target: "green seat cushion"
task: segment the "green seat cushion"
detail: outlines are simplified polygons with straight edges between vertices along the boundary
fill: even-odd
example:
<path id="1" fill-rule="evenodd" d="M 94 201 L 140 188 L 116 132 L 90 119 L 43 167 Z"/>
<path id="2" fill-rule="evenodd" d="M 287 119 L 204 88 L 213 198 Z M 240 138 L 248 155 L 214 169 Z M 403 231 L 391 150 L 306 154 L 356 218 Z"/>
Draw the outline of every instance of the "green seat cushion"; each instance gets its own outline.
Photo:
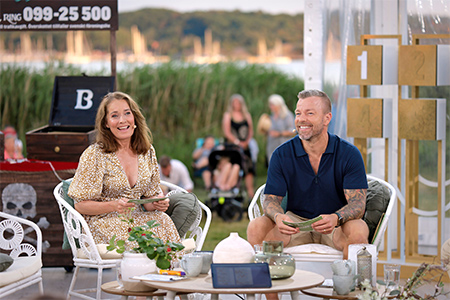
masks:
<path id="1" fill-rule="evenodd" d="M 372 242 L 375 233 L 379 223 L 380 223 L 385 212 L 388 206 L 390 199 L 390 194 L 389 189 L 377 181 L 369 182 L 368 187 L 366 201 L 366 210 L 363 219 L 367 224 L 369 228 L 369 242 Z"/>
<path id="2" fill-rule="evenodd" d="M 0 272 L 2 272 L 6 270 L 13 264 L 14 260 L 13 258 L 6 254 L 2 253 L 0 253 Z"/>
<path id="3" fill-rule="evenodd" d="M 178 192 L 169 196 L 170 201 L 169 203 L 169 207 L 166 212 L 171 218 L 176 227 L 180 237 L 184 237 L 187 232 L 196 219 L 197 217 L 199 207 L 197 195 L 190 193 Z"/>

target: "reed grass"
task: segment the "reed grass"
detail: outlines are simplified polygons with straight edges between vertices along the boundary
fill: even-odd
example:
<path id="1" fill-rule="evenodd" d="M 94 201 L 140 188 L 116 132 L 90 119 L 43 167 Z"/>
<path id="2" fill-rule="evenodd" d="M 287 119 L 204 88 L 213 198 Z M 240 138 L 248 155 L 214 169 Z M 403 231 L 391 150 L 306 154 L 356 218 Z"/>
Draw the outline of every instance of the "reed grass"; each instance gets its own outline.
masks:
<path id="1" fill-rule="evenodd" d="M 281 72 L 258 65 L 241 65 L 234 63 L 225 63 L 210 65 L 197 65 L 172 62 L 157 66 L 149 65 L 126 69 L 117 75 L 117 89 L 131 95 L 140 105 L 154 136 L 154 144 L 158 155 L 166 154 L 186 162 L 190 162 L 195 140 L 208 134 L 212 134 L 218 137 L 222 137 L 221 122 L 222 116 L 227 106 L 229 97 L 235 93 L 243 94 L 255 124 L 262 112 L 269 112 L 267 101 L 268 96 L 273 93 L 281 94 L 292 109 L 296 101 L 296 94 L 303 89 L 303 83 L 300 79 L 291 77 Z M 0 92 L 1 126 L 12 125 L 18 130 L 19 136 L 24 142 L 26 132 L 48 124 L 51 108 L 53 85 L 55 76 L 70 76 L 81 75 L 82 70 L 60 63 L 47 65 L 43 70 L 29 70 L 24 67 L 16 66 L 4 67 L 0 75 Z M 107 72 L 92 74 L 94 76 L 108 76 Z M 264 161 L 264 152 L 261 148 L 261 161 Z"/>

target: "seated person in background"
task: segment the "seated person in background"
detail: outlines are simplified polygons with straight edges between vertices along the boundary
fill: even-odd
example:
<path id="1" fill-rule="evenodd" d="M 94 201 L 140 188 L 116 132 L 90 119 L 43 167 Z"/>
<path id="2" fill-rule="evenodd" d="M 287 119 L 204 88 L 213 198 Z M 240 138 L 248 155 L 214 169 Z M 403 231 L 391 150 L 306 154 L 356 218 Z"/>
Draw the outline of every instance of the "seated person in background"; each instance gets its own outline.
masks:
<path id="1" fill-rule="evenodd" d="M 229 191 L 237 185 L 239 178 L 240 166 L 237 164 L 232 164 L 229 158 L 225 156 L 220 158 L 216 168 L 213 172 L 213 177 L 214 183 L 217 188 L 222 191 Z"/>
<path id="2" fill-rule="evenodd" d="M 18 139 L 16 130 L 11 126 L 6 126 L 3 131 L 4 137 L 4 159 L 7 160 L 23 159 L 24 157 L 22 153 L 22 142 Z"/>
<path id="3" fill-rule="evenodd" d="M 190 177 L 189 172 L 186 166 L 180 161 L 176 159 L 171 159 L 169 156 L 165 155 L 159 159 L 160 169 L 160 176 L 162 180 L 172 183 L 179 186 L 183 188 L 189 192 L 192 192 L 194 185 L 192 180 Z"/>
<path id="4" fill-rule="evenodd" d="M 214 136 L 209 135 L 204 138 L 202 146 L 195 149 L 192 155 L 194 162 L 193 166 L 194 168 L 194 176 L 201 176 L 203 180 L 206 189 L 209 190 L 211 187 L 211 173 L 208 167 L 209 163 L 209 156 L 216 143 Z"/>
<path id="5" fill-rule="evenodd" d="M 364 215 L 366 202 L 366 194 L 368 186 L 363 159 L 358 149 L 353 145 L 335 135 L 327 133 L 327 129 L 332 117 L 331 110 L 331 101 L 325 93 L 317 90 L 306 90 L 299 93 L 295 114 L 295 124 L 298 136 L 291 139 L 276 149 L 270 160 L 265 190 L 264 215 L 253 220 L 249 224 L 247 230 L 248 241 L 253 245 L 261 243 L 265 240 L 274 240 L 283 241 L 285 247 L 311 243 L 322 243 L 342 251 L 346 260 L 348 256 L 348 244 L 368 243 L 369 230 L 365 222 L 361 219 Z M 286 225 L 281 221 L 298 222 L 314 218 L 320 215 L 324 218 L 312 224 L 313 232 L 306 232 Z M 285 213 L 280 204 L 287 192 L 287 212 Z"/>
<path id="6" fill-rule="evenodd" d="M 95 126 L 97 132 L 97 141 L 86 149 L 81 156 L 77 170 L 67 194 L 74 199 L 75 207 L 86 219 L 96 243 L 108 243 L 115 233 L 118 239 L 127 240 L 129 224 L 121 220 L 120 214 L 124 214 L 128 208 L 134 208 L 132 215 L 134 222 L 134 226 L 141 226 L 154 219 L 161 225 L 152 229 L 156 236 L 165 241 L 170 241 L 180 243 L 181 239 L 172 220 L 165 212 L 169 206 L 169 199 L 144 204 L 145 211 L 141 206 L 127 201 L 131 199 L 160 197 L 164 196 L 160 187 L 160 178 L 155 150 L 152 144 L 151 133 L 137 103 L 127 93 L 116 92 L 105 95 L 97 111 Z"/>

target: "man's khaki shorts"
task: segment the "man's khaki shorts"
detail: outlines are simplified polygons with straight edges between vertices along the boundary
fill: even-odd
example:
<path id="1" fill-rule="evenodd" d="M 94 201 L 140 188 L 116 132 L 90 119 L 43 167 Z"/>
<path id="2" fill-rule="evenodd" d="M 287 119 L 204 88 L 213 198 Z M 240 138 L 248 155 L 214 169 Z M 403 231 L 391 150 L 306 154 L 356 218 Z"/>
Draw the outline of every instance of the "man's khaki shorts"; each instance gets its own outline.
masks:
<path id="1" fill-rule="evenodd" d="M 322 234 L 315 231 L 301 231 L 291 236 L 290 241 L 286 247 L 291 247 L 300 245 L 313 243 L 322 244 L 329 246 L 333 248 L 336 248 L 333 242 L 333 235 L 335 231 L 334 229 L 333 232 L 329 234 Z M 309 219 L 301 217 L 289 211 L 285 213 L 291 218 L 293 222 L 300 222 L 309 220 Z"/>

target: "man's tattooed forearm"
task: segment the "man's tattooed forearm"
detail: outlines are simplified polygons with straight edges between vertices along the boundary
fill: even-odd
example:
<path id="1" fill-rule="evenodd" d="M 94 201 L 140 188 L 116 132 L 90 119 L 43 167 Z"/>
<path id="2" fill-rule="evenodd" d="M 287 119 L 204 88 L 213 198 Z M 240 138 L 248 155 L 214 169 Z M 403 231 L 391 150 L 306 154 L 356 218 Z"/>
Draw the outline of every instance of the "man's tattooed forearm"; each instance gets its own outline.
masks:
<path id="1" fill-rule="evenodd" d="M 344 222 L 354 219 L 358 219 L 363 217 L 365 211 L 366 201 L 366 195 L 367 189 L 346 189 L 344 191 L 348 204 L 339 210 Z"/>
<path id="2" fill-rule="evenodd" d="M 265 199 L 263 204 L 264 214 L 268 217 L 273 220 L 275 215 L 275 214 L 279 213 L 284 214 L 284 212 L 281 206 L 281 204 L 283 197 L 274 195 L 270 195 L 266 194 Z"/>

